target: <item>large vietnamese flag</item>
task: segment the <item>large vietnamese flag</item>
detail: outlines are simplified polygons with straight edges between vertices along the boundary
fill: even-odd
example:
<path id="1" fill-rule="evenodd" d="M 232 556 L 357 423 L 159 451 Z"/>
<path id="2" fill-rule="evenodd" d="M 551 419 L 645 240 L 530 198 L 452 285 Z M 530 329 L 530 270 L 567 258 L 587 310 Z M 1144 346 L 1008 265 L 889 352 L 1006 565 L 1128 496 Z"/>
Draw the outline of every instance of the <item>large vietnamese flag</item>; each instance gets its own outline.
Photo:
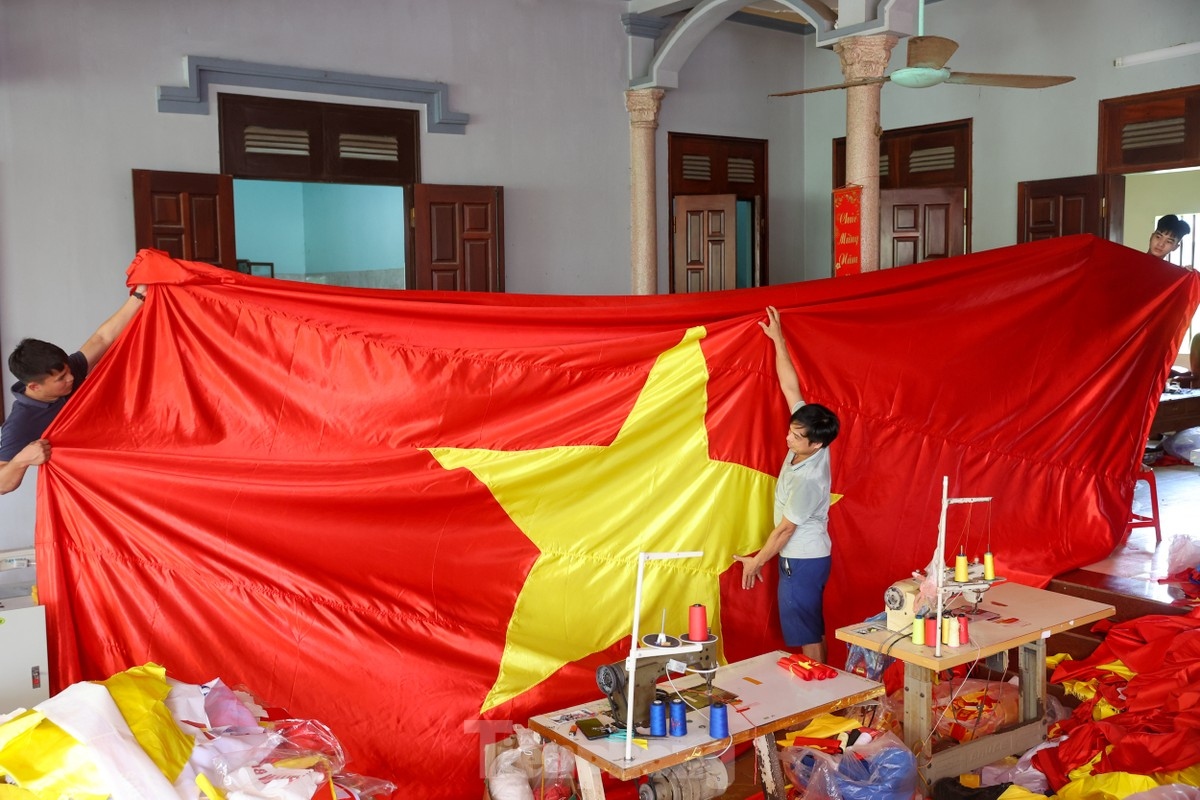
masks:
<path id="1" fill-rule="evenodd" d="M 950 521 L 975 552 L 994 551 L 1000 574 L 1032 584 L 1107 555 L 1122 533 L 1137 461 L 1174 349 L 1200 294 L 1198 276 L 1092 237 L 1072 237 L 884 272 L 761 289 L 687 296 L 561 297 L 352 290 L 249 277 L 143 250 L 129 268 L 129 284 L 149 283 L 147 304 L 50 430 L 55 457 L 39 474 L 38 523 L 39 590 L 48 606 L 56 687 L 156 660 L 181 680 L 244 684 L 268 703 L 326 722 L 345 744 L 353 771 L 394 780 L 398 797 L 458 798 L 480 794 L 480 746 L 530 715 L 596 696 L 594 668 L 627 652 L 638 552 L 703 550 L 703 558 L 652 563 L 647 569 L 643 629 L 685 631 L 689 604 L 704 603 L 730 660 L 778 646 L 772 583 L 743 592 L 731 555 L 755 550 L 771 527 L 771 496 L 788 422 L 769 344 L 757 325 L 767 304 L 780 307 L 807 399 L 833 407 L 844 429 L 832 448 L 834 571 L 826 598 L 829 630 L 880 611 L 883 588 L 930 561 L 944 474 L 954 495 L 994 496 L 986 515 Z"/>

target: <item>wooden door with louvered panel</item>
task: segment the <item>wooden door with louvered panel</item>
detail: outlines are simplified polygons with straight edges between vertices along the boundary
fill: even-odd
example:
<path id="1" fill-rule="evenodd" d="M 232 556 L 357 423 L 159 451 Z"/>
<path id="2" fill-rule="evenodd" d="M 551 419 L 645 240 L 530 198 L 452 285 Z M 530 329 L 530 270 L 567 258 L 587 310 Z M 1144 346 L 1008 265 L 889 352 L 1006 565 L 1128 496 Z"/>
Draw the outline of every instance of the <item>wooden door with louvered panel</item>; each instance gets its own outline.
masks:
<path id="1" fill-rule="evenodd" d="M 963 192 L 959 189 L 928 188 L 890 190 L 880 191 L 881 238 L 880 269 L 904 266 L 930 260 L 960 255 L 964 254 L 964 205 Z"/>
<path id="2" fill-rule="evenodd" d="M 229 175 L 133 170 L 135 244 L 137 248 L 152 248 L 162 250 L 175 258 L 209 263 L 229 269 L 236 269 L 232 179 Z"/>
<path id="3" fill-rule="evenodd" d="M 674 228 L 674 292 L 681 293 L 724 290 L 737 288 L 736 259 L 736 195 L 721 195 L 680 196 L 675 198 Z"/>
<path id="4" fill-rule="evenodd" d="M 747 262 L 742 286 L 758 286 L 768 284 L 768 231 L 767 142 L 763 140 L 734 138 L 672 132 L 668 134 L 668 185 L 669 207 L 677 210 L 681 197 L 730 195 L 752 208 L 749 235 L 752 241 L 743 242 Z M 679 241 L 679 228 L 677 223 L 668 245 L 669 259 L 674 266 L 683 263 L 688 259 L 676 248 Z M 677 280 L 683 273 L 673 266 L 668 277 L 670 292 L 694 291 Z M 734 215 L 727 220 L 731 240 L 736 228 Z M 736 288 L 735 283 L 730 283 L 724 288 Z M 736 262 L 729 267 L 736 270 Z"/>
<path id="5" fill-rule="evenodd" d="M 502 187 L 416 184 L 414 194 L 414 238 L 415 259 L 410 288 L 453 291 L 502 292 L 504 287 L 503 252 L 503 196 Z"/>
<path id="6" fill-rule="evenodd" d="M 953 121 L 886 131 L 880 137 L 879 173 L 881 226 L 880 231 L 880 268 L 907 264 L 945 256 L 936 254 L 946 251 L 956 255 L 970 251 L 971 232 L 964 213 L 972 192 L 971 175 L 972 119 Z M 886 197 L 911 197 L 914 204 L 924 204 L 923 190 L 953 192 L 954 199 L 945 202 L 934 199 L 928 209 L 913 208 L 911 216 L 905 202 L 901 204 L 897 220 L 886 207 Z M 842 137 L 833 141 L 833 186 L 845 186 L 848 180 L 845 167 L 846 139 Z M 958 232 L 954 236 L 935 234 L 927 240 L 921 230 L 941 231 L 941 214 L 956 215 L 953 222 L 946 216 L 946 224 L 954 226 Z"/>
<path id="7" fill-rule="evenodd" d="M 1124 175 L 1086 175 L 1064 178 L 1019 182 L 1018 187 L 1018 242 L 1022 243 L 1069 235 L 1086 233 L 1116 241 L 1122 238 Z"/>

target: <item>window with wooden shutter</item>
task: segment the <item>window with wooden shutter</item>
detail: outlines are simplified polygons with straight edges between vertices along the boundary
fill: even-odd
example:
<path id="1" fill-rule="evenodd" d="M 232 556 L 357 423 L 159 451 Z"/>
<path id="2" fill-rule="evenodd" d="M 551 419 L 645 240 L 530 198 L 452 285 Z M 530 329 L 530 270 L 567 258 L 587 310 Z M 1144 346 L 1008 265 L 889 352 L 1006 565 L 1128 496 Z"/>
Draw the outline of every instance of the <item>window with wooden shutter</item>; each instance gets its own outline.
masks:
<path id="1" fill-rule="evenodd" d="M 1141 172 L 1200 165 L 1200 85 L 1104 100 L 1100 104 L 1099 135 L 1099 172 L 1103 174 Z"/>
<path id="2" fill-rule="evenodd" d="M 222 172 L 235 177 L 297 181 L 407 185 L 419 182 L 419 112 L 415 110 L 332 104 L 221 93 L 218 98 Z"/>
<path id="3" fill-rule="evenodd" d="M 734 194 L 743 199 L 749 199 L 766 194 L 766 147 L 764 141 L 692 134 L 670 133 L 668 138 L 669 190 L 672 197 L 679 195 Z"/>
<path id="4" fill-rule="evenodd" d="M 971 151 L 971 119 L 885 131 L 880 138 L 879 176 L 881 189 L 952 187 L 967 187 L 969 183 Z M 834 187 L 845 186 L 845 136 L 834 140 Z"/>

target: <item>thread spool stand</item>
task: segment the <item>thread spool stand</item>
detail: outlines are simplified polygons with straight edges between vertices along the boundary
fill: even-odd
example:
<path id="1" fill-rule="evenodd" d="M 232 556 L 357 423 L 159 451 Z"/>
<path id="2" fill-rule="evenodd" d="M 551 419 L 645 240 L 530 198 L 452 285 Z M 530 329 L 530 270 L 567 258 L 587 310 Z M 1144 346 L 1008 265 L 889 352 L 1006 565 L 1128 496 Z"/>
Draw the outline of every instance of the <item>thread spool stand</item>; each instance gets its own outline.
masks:
<path id="1" fill-rule="evenodd" d="M 645 565 L 648 561 L 703 557 L 703 551 L 685 551 L 683 552 L 643 552 L 639 554 L 633 615 L 630 651 L 625 663 L 629 678 L 629 696 L 627 700 L 626 740 L 624 760 L 628 763 L 633 761 L 632 749 L 635 730 L 633 717 L 635 708 L 634 695 L 636 688 L 635 672 L 638 658 L 645 657 L 699 652 L 703 647 L 702 643 L 679 644 L 672 647 L 642 647 L 639 635 L 639 624 L 641 609 Z"/>
<path id="2" fill-rule="evenodd" d="M 947 510 L 950 505 L 991 502 L 992 497 L 976 497 L 950 498 L 948 492 L 948 476 L 943 476 L 942 495 L 937 544 L 933 564 L 936 570 L 936 592 L 937 596 L 936 615 L 940 621 L 944 612 L 946 595 L 960 591 L 960 586 L 946 587 L 945 547 Z M 935 645 L 935 656 L 940 658 L 942 646 L 942 636 L 938 636 Z"/>

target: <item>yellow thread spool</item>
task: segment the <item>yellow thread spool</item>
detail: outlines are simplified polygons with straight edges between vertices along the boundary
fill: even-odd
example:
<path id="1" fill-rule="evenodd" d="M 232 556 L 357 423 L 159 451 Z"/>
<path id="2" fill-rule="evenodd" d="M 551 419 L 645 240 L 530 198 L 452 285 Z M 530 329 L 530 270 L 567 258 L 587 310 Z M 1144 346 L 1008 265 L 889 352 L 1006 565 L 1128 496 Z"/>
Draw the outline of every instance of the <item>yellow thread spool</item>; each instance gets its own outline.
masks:
<path id="1" fill-rule="evenodd" d="M 968 581 L 969 577 L 968 570 L 968 561 L 965 554 L 961 553 L 956 556 L 954 578 L 956 582 L 964 583 Z"/>
<path id="2" fill-rule="evenodd" d="M 989 581 L 995 579 L 995 570 L 993 554 L 989 552 L 984 553 L 984 578 Z"/>
<path id="3" fill-rule="evenodd" d="M 925 645 L 925 617 L 918 615 L 914 620 L 911 640 L 914 645 Z"/>

